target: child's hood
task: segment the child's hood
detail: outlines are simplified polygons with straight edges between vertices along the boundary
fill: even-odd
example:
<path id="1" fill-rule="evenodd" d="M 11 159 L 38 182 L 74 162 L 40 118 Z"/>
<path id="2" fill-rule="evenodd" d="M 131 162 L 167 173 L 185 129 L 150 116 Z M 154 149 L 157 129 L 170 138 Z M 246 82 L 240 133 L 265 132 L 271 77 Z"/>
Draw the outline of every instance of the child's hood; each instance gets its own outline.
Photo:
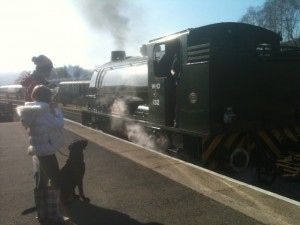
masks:
<path id="1" fill-rule="evenodd" d="M 17 113 L 19 116 L 22 123 L 25 127 L 29 127 L 34 121 L 36 117 L 50 110 L 49 104 L 42 102 L 26 102 L 24 106 L 21 106 L 17 107 Z"/>

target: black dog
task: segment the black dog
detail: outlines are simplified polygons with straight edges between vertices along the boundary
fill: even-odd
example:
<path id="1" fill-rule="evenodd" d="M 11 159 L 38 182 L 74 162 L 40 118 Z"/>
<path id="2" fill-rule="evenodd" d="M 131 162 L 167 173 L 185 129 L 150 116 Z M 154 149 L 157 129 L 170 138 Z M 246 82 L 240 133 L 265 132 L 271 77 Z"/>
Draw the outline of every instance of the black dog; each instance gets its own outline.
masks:
<path id="1" fill-rule="evenodd" d="M 61 180 L 61 199 L 62 203 L 67 204 L 71 202 L 75 198 L 81 198 L 85 201 L 89 201 L 89 198 L 85 197 L 83 190 L 83 179 L 85 172 L 85 167 L 83 151 L 88 144 L 88 140 L 79 139 L 75 139 L 69 146 L 70 153 L 67 161 L 64 167 L 60 170 Z M 79 192 L 79 196 L 76 196 L 75 191 L 77 185 Z"/>

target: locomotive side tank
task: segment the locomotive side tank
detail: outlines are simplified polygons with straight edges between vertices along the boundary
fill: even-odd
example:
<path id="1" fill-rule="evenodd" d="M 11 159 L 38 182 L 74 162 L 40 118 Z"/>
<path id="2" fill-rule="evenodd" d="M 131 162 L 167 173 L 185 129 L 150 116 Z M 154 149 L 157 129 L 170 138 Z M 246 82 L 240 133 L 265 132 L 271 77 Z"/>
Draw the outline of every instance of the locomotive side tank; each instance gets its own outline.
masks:
<path id="1" fill-rule="evenodd" d="M 148 81 L 147 72 L 148 74 L 147 60 L 143 57 L 125 57 L 125 52 L 121 51 L 114 51 L 112 54 L 112 61 L 96 69 L 90 82 L 90 100 L 88 106 L 90 112 L 94 112 L 95 114 L 105 116 L 102 118 L 96 117 L 102 121 L 96 124 L 102 129 L 111 129 L 111 125 L 112 121 L 106 117 L 109 115 L 115 117 L 114 122 L 118 118 L 133 118 L 137 119 L 139 108 L 146 108 L 143 113 L 144 118 L 148 112 L 147 106 L 148 100 Z"/>
<path id="2" fill-rule="evenodd" d="M 82 112 L 83 123 L 100 127 L 104 124 L 108 125 L 112 123 L 112 118 L 117 117 L 123 123 L 138 123 L 159 133 L 166 133 L 169 140 L 169 147 L 174 147 L 174 136 L 179 134 L 183 149 L 202 161 L 203 165 L 210 166 L 229 164 L 234 170 L 239 171 L 245 169 L 251 163 L 269 172 L 273 177 L 276 161 L 289 154 L 290 149 L 299 154 L 299 135 L 300 63 L 300 48 L 284 47 L 280 46 L 280 38 L 276 33 L 260 27 L 239 23 L 219 23 L 193 29 L 189 29 L 164 37 L 149 41 L 144 47 L 146 53 L 145 57 L 125 57 L 125 53 L 116 51 L 117 57 L 112 56 L 112 61 L 98 68 L 95 72 L 90 84 L 90 89 L 93 97 L 89 109 Z M 116 109 L 112 106 L 121 99 L 124 109 L 119 105 Z M 181 145 L 175 147 L 180 149 Z"/>

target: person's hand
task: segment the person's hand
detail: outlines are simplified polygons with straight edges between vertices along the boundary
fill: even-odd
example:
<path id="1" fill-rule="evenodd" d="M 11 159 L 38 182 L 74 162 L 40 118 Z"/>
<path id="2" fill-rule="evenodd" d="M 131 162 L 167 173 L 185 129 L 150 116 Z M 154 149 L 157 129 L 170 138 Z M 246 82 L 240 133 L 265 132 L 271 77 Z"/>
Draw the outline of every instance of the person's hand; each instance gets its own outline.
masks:
<path id="1" fill-rule="evenodd" d="M 59 107 L 58 106 L 57 102 L 53 101 L 49 103 L 50 109 L 52 114 L 55 116 L 57 115 L 57 113 L 55 109 Z"/>
<path id="2" fill-rule="evenodd" d="M 51 108 L 57 108 L 58 106 L 57 102 L 55 101 L 51 101 L 49 105 L 50 105 Z"/>
<path id="3" fill-rule="evenodd" d="M 28 154 L 29 156 L 33 156 L 34 154 L 33 150 L 32 149 L 28 149 Z"/>

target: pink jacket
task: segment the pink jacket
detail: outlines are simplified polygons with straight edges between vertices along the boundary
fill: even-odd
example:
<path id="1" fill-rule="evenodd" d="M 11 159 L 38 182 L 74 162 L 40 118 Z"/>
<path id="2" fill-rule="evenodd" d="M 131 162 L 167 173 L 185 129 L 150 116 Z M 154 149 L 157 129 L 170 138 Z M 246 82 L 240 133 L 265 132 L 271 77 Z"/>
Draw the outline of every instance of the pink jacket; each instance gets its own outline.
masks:
<path id="1" fill-rule="evenodd" d="M 32 90 L 33 90 L 35 86 L 39 85 L 43 85 L 47 86 L 48 82 L 48 81 L 43 78 L 43 77 L 36 73 L 34 73 L 28 76 L 25 76 L 20 82 L 20 83 L 23 87 L 27 87 L 26 88 L 24 95 L 24 98 L 25 102 L 31 102 L 34 100 L 31 98 Z"/>

